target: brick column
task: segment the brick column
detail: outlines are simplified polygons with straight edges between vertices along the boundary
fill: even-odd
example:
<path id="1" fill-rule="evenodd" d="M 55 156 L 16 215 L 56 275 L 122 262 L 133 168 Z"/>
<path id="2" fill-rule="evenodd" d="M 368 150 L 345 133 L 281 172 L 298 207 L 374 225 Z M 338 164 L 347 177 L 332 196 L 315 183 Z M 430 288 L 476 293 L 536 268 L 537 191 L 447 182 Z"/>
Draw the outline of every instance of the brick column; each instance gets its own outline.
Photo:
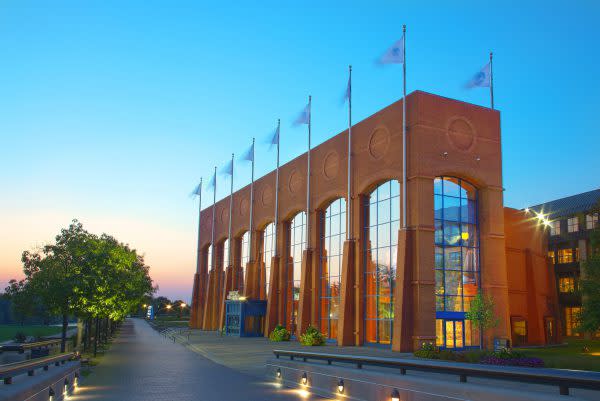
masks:
<path id="1" fill-rule="evenodd" d="M 342 267 L 342 274 L 340 308 L 338 322 L 338 335 L 337 340 L 338 346 L 343 346 L 356 345 L 355 336 L 356 329 L 355 324 L 355 310 L 357 302 L 355 289 L 356 287 L 356 262 L 355 258 L 356 254 L 356 241 L 352 239 L 344 241 Z"/>
<path id="2" fill-rule="evenodd" d="M 313 253 L 311 249 L 303 251 L 301 273 L 301 280 L 299 302 L 298 306 L 297 329 L 296 336 L 299 337 L 312 322 L 312 301 L 314 284 L 313 281 Z"/>

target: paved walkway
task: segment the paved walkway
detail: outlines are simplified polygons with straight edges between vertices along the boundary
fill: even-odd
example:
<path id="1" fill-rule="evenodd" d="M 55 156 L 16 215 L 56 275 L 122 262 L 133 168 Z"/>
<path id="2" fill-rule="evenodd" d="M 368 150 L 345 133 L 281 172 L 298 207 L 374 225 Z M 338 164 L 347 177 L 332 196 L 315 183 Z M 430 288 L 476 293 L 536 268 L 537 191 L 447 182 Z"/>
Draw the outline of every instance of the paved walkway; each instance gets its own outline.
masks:
<path id="1" fill-rule="evenodd" d="M 83 380 L 77 393 L 69 400 L 146 401 L 185 401 L 189 400 L 212 401 L 246 400 L 251 401 L 278 400 L 285 401 L 307 399 L 294 390 L 277 388 L 273 383 L 268 383 L 262 378 L 245 374 L 216 363 L 161 336 L 144 321 L 139 319 L 127 319 L 110 349 L 90 376 Z M 264 371 L 264 359 L 261 364 L 255 367 L 257 371 Z"/>

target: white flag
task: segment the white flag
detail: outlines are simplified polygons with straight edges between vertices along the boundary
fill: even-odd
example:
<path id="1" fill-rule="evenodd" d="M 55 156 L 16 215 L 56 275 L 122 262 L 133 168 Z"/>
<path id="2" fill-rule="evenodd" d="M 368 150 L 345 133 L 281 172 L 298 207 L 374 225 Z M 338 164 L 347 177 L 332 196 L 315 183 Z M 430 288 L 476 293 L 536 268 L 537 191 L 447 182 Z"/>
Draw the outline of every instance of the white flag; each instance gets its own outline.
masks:
<path id="1" fill-rule="evenodd" d="M 348 80 L 347 87 L 343 95 L 341 103 L 344 104 L 350 99 L 351 93 L 351 79 L 349 76 Z"/>
<path id="2" fill-rule="evenodd" d="M 248 150 L 243 154 L 242 159 L 240 160 L 253 162 L 254 160 L 254 141 Z"/>
<path id="3" fill-rule="evenodd" d="M 402 38 L 394 43 L 380 58 L 379 62 L 382 64 L 404 64 L 404 35 Z"/>
<path id="4" fill-rule="evenodd" d="M 208 185 L 207 189 L 213 189 L 214 191 L 216 184 L 216 170 Z"/>
<path id="5" fill-rule="evenodd" d="M 269 141 L 269 149 L 270 149 L 274 146 L 278 145 L 279 144 L 280 130 L 279 125 L 274 131 Z"/>
<path id="6" fill-rule="evenodd" d="M 202 179 L 200 182 L 194 190 L 193 195 L 199 196 L 201 195 L 202 187 Z"/>
<path id="7" fill-rule="evenodd" d="M 490 87 L 491 83 L 491 66 L 488 62 L 480 71 L 473 76 L 469 82 L 465 85 L 467 88 L 482 87 Z"/>
<path id="8" fill-rule="evenodd" d="M 310 124 L 310 106 L 308 103 L 303 110 L 300 113 L 294 122 L 294 125 Z"/>
<path id="9" fill-rule="evenodd" d="M 220 170 L 220 174 L 224 175 L 228 175 L 232 176 L 233 174 L 233 160 L 231 160 Z"/>

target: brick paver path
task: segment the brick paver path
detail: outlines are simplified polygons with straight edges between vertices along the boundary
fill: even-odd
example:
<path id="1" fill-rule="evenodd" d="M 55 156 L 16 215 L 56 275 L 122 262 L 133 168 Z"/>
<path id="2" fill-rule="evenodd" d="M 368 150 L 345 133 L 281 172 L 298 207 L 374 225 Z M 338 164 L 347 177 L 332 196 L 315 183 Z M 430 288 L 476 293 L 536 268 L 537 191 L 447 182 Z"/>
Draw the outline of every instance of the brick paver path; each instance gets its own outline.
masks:
<path id="1" fill-rule="evenodd" d="M 185 401 L 190 400 L 213 401 L 231 401 L 235 400 L 254 401 L 284 401 L 306 399 L 293 390 L 280 389 L 263 379 L 245 374 L 216 363 L 161 336 L 144 321 L 139 319 L 127 319 L 110 349 L 90 376 L 84 379 L 78 391 L 70 400 L 145 401 Z M 265 366 L 257 366 L 256 369 L 262 371 Z"/>

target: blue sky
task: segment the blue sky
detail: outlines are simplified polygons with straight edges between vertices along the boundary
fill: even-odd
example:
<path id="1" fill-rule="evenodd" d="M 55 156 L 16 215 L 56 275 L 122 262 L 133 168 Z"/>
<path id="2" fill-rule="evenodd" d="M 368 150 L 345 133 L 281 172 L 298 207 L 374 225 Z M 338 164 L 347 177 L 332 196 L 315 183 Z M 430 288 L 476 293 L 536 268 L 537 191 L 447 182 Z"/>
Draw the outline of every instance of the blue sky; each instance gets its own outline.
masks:
<path id="1" fill-rule="evenodd" d="M 319 143 L 344 129 L 347 111 L 338 104 L 347 80 L 347 64 L 353 64 L 353 116 L 357 122 L 401 97 L 401 68 L 378 68 L 373 61 L 401 35 L 401 24 L 407 24 L 408 92 L 418 89 L 486 106 L 490 99 L 486 89 L 465 90 L 462 85 L 487 61 L 489 50 L 494 52 L 495 103 L 502 115 L 505 205 L 521 207 L 597 188 L 600 165 L 598 159 L 599 132 L 595 117 L 599 109 L 598 56 L 600 4 L 592 1 L 487 2 L 477 1 L 262 2 L 122 1 L 31 1 L 3 0 L 0 4 L 0 186 L 0 285 L 20 274 L 20 252 L 48 241 L 73 218 L 79 218 L 91 231 L 112 233 L 145 253 L 153 275 L 165 295 L 189 300 L 195 262 L 196 204 L 187 196 L 202 175 L 208 179 L 214 165 L 224 165 L 232 152 L 242 154 L 254 135 L 260 143 L 275 126 L 277 117 L 282 119 L 282 162 L 293 159 L 305 145 L 305 130 L 291 127 L 292 120 L 312 93 L 314 143 Z M 265 146 L 257 146 L 257 175 L 261 175 L 274 167 L 274 159 Z M 249 181 L 249 165 L 236 169 L 236 189 Z M 226 196 L 228 185 L 221 179 L 217 197 Z"/>

